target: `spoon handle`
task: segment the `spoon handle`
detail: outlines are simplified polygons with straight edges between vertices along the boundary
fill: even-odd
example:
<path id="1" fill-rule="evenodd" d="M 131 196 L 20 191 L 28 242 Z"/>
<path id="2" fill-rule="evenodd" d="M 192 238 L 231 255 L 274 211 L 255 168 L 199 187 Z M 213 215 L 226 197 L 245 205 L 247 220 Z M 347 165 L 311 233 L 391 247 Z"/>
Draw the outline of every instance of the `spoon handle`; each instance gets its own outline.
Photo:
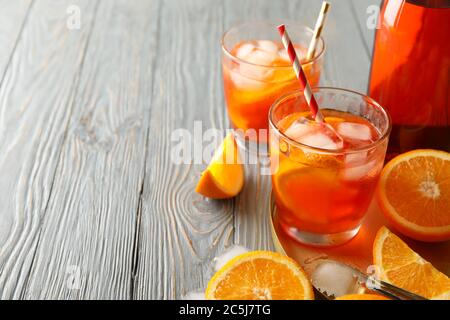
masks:
<path id="1" fill-rule="evenodd" d="M 372 277 L 368 277 L 368 282 L 366 282 L 366 285 L 368 288 L 381 294 L 392 299 L 399 300 L 429 300 L 424 297 L 408 291 L 403 289 L 396 286 L 380 280 L 378 280 Z M 369 281 L 370 285 L 367 285 Z"/>

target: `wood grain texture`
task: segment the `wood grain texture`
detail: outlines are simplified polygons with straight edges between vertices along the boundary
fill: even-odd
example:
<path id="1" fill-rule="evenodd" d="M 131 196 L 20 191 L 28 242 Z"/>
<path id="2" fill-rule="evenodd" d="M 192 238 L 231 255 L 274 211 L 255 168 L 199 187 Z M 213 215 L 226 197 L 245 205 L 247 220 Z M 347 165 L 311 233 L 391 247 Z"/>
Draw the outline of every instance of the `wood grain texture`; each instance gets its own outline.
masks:
<path id="1" fill-rule="evenodd" d="M 92 299 L 129 299 L 132 293 L 133 251 L 139 201 L 144 175 L 147 134 L 150 113 L 154 60 L 156 53 L 156 42 L 159 1 L 143 1 L 130 5 L 129 0 L 99 1 L 99 7 L 86 55 L 78 88 L 74 100 L 73 112 L 53 185 L 53 190 L 44 220 L 39 243 L 25 294 L 25 298 Z"/>
<path id="2" fill-rule="evenodd" d="M 320 0 L 227 0 L 142 0 L 74 1 L 39 0 L 32 3 L 24 1 L 2 6 L 13 18 L 0 20 L 0 33 L 11 31 L 7 37 L 0 36 L 0 43 L 6 48 L 0 55 L 0 73 L 4 69 L 4 79 L 0 87 L 0 201 L 0 298 L 107 299 L 176 299 L 193 290 L 203 290 L 213 272 L 211 260 L 231 245 L 238 244 L 254 249 L 273 249 L 268 222 L 268 202 L 271 188 L 270 176 L 260 176 L 261 164 L 246 165 L 246 186 L 236 199 L 224 201 L 207 200 L 193 191 L 206 162 L 198 159 L 192 163 L 176 164 L 171 157 L 177 144 L 176 128 L 193 135 L 192 156 L 198 146 L 209 147 L 211 141 L 219 142 L 229 125 L 222 90 L 220 39 L 224 31 L 237 22 L 258 19 L 289 19 L 313 26 L 320 7 Z M 361 91 L 366 90 L 373 32 L 362 30 L 364 5 L 378 0 L 334 0 L 324 35 L 328 47 L 322 84 L 339 86 Z M 68 30 L 66 26 L 67 7 L 74 4 L 80 7 L 82 23 L 80 30 Z M 206 131 L 212 128 L 219 130 L 215 140 Z"/>
<path id="3" fill-rule="evenodd" d="M 2 299 L 20 297 L 29 273 L 52 188 L 53 180 L 72 108 L 72 102 L 88 38 L 94 5 L 91 1 L 60 1 L 37 1 L 32 7 L 0 89 L 0 184 L 1 196 L 0 219 L 9 232 L 0 234 L 0 295 Z M 66 9 L 71 4 L 77 4 L 84 13 L 85 28 L 74 31 L 68 30 L 66 24 L 67 15 Z"/>
<path id="4" fill-rule="evenodd" d="M 226 123 L 221 84 L 220 65 L 220 37 L 223 30 L 223 2 L 218 0 L 212 1 L 189 0 L 180 2 L 172 0 L 163 2 L 161 9 L 160 33 L 153 92 L 147 164 L 142 199 L 142 215 L 140 233 L 139 251 L 134 299 L 170 299 L 179 298 L 191 290 L 203 289 L 212 273 L 211 261 L 214 256 L 222 251 L 225 246 L 233 242 L 233 201 L 214 201 L 203 198 L 193 191 L 204 166 L 192 164 L 177 165 L 170 160 L 171 148 L 175 145 L 171 140 L 173 129 L 182 128 L 194 133 L 195 121 L 201 121 L 204 130 L 211 128 L 224 128 Z M 201 137 L 196 142 L 201 143 Z"/>
<path id="5" fill-rule="evenodd" d="M 3 50 L 0 50 L 0 87 L 4 83 L 7 67 L 11 62 L 12 56 L 18 43 L 31 6 L 31 1 L 20 1 L 16 3 L 6 0 L 0 2 L 0 11 L 3 13 L 0 25 L 0 46 Z M 6 238 L 12 229 L 11 220 L 4 219 L 3 223 L 0 223 L 0 247 L 6 240 Z"/>
<path id="6" fill-rule="evenodd" d="M 374 19 L 377 20 L 373 15 L 373 13 L 376 8 L 381 9 L 382 0 L 369 0 L 365 1 L 355 0 L 351 0 L 351 7 L 353 19 L 358 25 L 357 29 L 360 33 L 360 36 L 364 41 L 365 48 L 368 56 L 371 58 L 374 41 L 374 38 L 376 29 L 373 29 L 373 25 Z"/>
<path id="7" fill-rule="evenodd" d="M 366 45 L 369 42 L 363 36 L 369 35 L 361 31 L 362 24 L 355 20 L 355 16 L 352 10 L 352 1 L 342 1 L 336 0 L 331 2 L 332 4 L 327 23 L 327 28 L 322 32 L 326 42 L 327 48 L 325 59 L 325 72 L 322 85 L 329 86 L 335 86 L 360 92 L 366 94 L 371 60 Z M 367 1 L 359 1 L 362 3 Z"/>
<path id="8" fill-rule="evenodd" d="M 32 1 L 30 0 L 19 0 L 15 1 L 5 0 L 0 0 L 0 7 L 1 16 L 0 31 L 0 85 L 1 83 L 6 69 L 11 60 L 12 54 L 16 47 L 31 7 Z"/>

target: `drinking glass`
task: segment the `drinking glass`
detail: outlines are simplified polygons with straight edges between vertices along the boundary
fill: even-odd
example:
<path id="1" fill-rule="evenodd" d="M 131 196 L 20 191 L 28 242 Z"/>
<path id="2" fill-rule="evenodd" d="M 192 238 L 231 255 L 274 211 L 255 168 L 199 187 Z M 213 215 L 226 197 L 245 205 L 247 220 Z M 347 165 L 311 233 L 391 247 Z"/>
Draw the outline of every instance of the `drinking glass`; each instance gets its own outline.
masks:
<path id="1" fill-rule="evenodd" d="M 222 39 L 222 60 L 224 91 L 227 107 L 228 115 L 235 132 L 238 143 L 242 146 L 247 141 L 261 143 L 267 147 L 268 127 L 268 111 L 273 102 L 284 93 L 290 92 L 298 88 L 298 82 L 287 54 L 281 42 L 276 23 L 260 21 L 261 22 L 249 22 L 235 26 L 225 33 Z M 314 55 L 310 60 L 302 59 L 302 65 L 312 87 L 318 85 L 323 63 L 323 58 L 325 50 L 325 43 L 320 37 Z M 310 42 L 313 36 L 313 30 L 305 26 L 295 23 L 287 23 L 291 38 L 300 57 L 305 57 Z"/>
<path id="2" fill-rule="evenodd" d="M 389 134 L 391 130 L 391 121 L 389 115 L 379 104 L 369 97 L 343 88 L 313 88 L 314 93 L 326 122 L 343 141 L 341 145 L 327 140 L 326 132 L 322 132 L 322 126 L 313 121 L 305 122 L 304 117 L 310 114 L 308 105 L 302 92 L 298 91 L 284 95 L 275 102 L 269 111 L 270 133 L 270 154 L 273 191 L 281 225 L 287 233 L 302 243 L 318 246 L 338 245 L 348 241 L 358 233 L 363 218 L 373 197 L 378 178 L 384 162 Z"/>

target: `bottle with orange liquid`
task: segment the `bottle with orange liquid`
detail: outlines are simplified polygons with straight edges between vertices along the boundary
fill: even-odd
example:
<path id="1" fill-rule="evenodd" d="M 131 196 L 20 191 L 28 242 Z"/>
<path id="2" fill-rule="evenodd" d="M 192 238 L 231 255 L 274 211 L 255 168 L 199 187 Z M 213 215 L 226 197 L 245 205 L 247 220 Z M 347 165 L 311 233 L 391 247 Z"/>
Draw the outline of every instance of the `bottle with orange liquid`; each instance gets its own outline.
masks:
<path id="1" fill-rule="evenodd" d="M 450 0 L 386 0 L 383 4 L 378 28 L 375 41 L 369 91 L 369 95 L 388 110 L 393 120 L 393 128 L 390 140 L 388 152 L 392 155 L 419 148 L 434 148 L 450 152 Z"/>

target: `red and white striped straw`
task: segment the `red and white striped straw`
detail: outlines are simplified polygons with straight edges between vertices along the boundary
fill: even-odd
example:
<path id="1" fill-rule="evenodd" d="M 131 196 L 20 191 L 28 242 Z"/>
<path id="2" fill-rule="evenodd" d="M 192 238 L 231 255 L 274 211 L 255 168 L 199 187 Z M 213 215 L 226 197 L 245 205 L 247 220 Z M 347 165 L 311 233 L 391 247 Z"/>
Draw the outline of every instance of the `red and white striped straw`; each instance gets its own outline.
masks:
<path id="1" fill-rule="evenodd" d="M 294 70 L 297 77 L 300 83 L 306 100 L 310 108 L 313 118 L 318 122 L 323 122 L 323 117 L 319 110 L 318 104 L 313 94 L 305 73 L 300 63 L 293 45 L 291 41 L 287 32 L 284 24 L 278 26 L 278 30 L 282 39 L 282 42 L 288 54 L 293 65 Z"/>

